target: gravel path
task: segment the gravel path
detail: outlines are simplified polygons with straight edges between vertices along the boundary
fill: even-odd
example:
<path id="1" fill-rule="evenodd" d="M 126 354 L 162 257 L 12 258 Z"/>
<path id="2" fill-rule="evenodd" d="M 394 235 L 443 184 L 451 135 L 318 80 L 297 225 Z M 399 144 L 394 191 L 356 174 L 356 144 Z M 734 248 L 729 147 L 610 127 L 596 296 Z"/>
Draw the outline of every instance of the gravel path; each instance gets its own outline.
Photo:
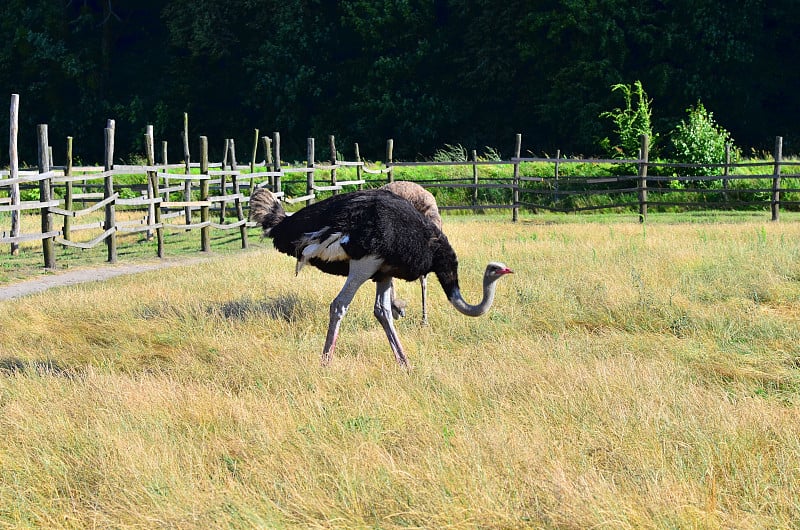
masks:
<path id="1" fill-rule="evenodd" d="M 158 262 L 122 265 L 105 265 L 101 267 L 93 268 L 79 269 L 49 274 L 4 286 L 0 285 L 0 301 L 8 300 L 42 292 L 51 288 L 104 280 L 118 276 L 132 274 L 165 268 L 178 265 L 185 265 L 207 260 L 211 258 L 193 258 L 189 259 L 164 260 Z"/>

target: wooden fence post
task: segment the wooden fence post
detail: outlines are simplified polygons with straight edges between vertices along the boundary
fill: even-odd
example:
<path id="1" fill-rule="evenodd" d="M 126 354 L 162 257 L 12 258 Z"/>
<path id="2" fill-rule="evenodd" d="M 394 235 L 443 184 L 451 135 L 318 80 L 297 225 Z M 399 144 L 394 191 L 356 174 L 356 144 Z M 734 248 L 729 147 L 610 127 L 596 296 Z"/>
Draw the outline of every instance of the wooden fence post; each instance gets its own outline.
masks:
<path id="1" fill-rule="evenodd" d="M 162 141 L 162 161 L 164 177 L 164 187 L 168 189 L 170 186 L 170 180 L 168 176 L 169 172 L 168 163 L 168 145 L 167 141 Z M 169 202 L 170 192 L 167 190 L 163 199 Z M 159 220 L 161 216 L 161 205 L 154 205 L 154 208 L 159 210 Z M 157 194 L 154 196 L 159 197 L 161 192 L 158 186 L 156 186 Z M 157 175 L 155 182 L 159 182 Z"/>
<path id="2" fill-rule="evenodd" d="M 157 247 L 157 254 L 159 258 L 164 258 L 164 249 L 163 228 L 159 226 L 161 223 L 161 209 L 160 205 L 153 202 L 148 209 L 151 216 L 148 224 L 153 224 L 157 225 L 156 231 Z M 155 166 L 154 139 L 154 130 L 152 125 L 148 125 L 146 130 L 145 139 L 145 145 L 147 162 L 149 166 Z M 149 169 L 147 173 L 148 183 L 149 199 L 154 201 L 160 197 L 158 178 L 157 172 Z M 148 236 L 152 238 L 152 229 L 148 229 Z"/>
<path id="3" fill-rule="evenodd" d="M 168 188 L 170 185 L 168 161 L 168 143 L 165 139 L 162 143 L 162 155 L 161 159 L 163 167 L 164 178 L 164 182 L 165 188 Z M 169 200 L 168 196 L 164 199 Z"/>
<path id="4" fill-rule="evenodd" d="M 387 178 L 387 180 L 390 183 L 394 181 L 394 177 L 392 165 L 393 159 L 393 139 L 387 139 L 386 154 Z"/>
<path id="5" fill-rule="evenodd" d="M 10 112 L 9 147 L 10 168 L 9 176 L 12 180 L 18 178 L 19 165 L 18 164 L 18 123 L 19 101 L 19 94 L 11 94 Z M 11 238 L 18 237 L 20 233 L 20 210 L 11 210 Z M 18 182 L 11 185 L 10 192 L 11 206 L 18 206 L 20 201 L 20 192 Z M 12 242 L 10 246 L 10 251 L 11 255 L 19 255 L 19 243 Z"/>
<path id="6" fill-rule="evenodd" d="M 191 172 L 191 159 L 189 142 L 188 121 L 188 113 L 184 113 L 183 131 L 182 135 L 184 156 L 184 174 L 188 176 Z M 192 182 L 189 178 L 184 181 L 183 199 L 188 202 L 192 200 Z M 184 209 L 185 222 L 188 226 L 192 221 L 191 206 L 186 206 Z M 166 163 L 166 155 L 165 157 L 165 165 Z"/>
<path id="7" fill-rule="evenodd" d="M 277 173 L 280 172 L 281 161 L 280 156 L 280 132 L 273 132 L 273 171 Z M 281 178 L 278 174 L 274 178 L 274 189 L 273 191 L 277 193 L 281 192 Z"/>
<path id="8" fill-rule="evenodd" d="M 779 221 L 780 188 L 781 182 L 782 145 L 782 137 L 775 137 L 774 165 L 771 200 L 771 205 L 772 221 Z"/>
<path id="9" fill-rule="evenodd" d="M 104 198 L 109 199 L 114 194 L 113 183 L 113 176 L 107 172 L 113 171 L 115 124 L 114 120 L 108 120 L 107 126 L 105 130 L 105 155 L 104 168 L 107 173 L 104 177 Z M 115 204 L 113 200 L 105 206 L 105 215 L 104 230 L 111 231 L 106 238 L 108 263 L 117 263 L 117 246 L 116 227 Z"/>
<path id="10" fill-rule="evenodd" d="M 358 164 L 356 167 L 356 180 L 360 182 L 362 179 L 363 167 L 360 165 L 361 161 L 359 145 L 357 142 L 354 144 L 355 160 Z M 363 189 L 363 183 L 358 183 L 358 189 L 361 190 Z"/>
<path id="11" fill-rule="evenodd" d="M 517 222 L 519 214 L 519 197 L 520 175 L 520 163 L 519 159 L 521 155 L 522 134 L 517 133 L 515 139 L 514 157 L 513 166 L 513 177 L 512 200 L 512 222 Z"/>
<path id="12" fill-rule="evenodd" d="M 337 162 L 337 154 L 335 144 L 335 139 L 334 135 L 330 135 L 329 138 L 330 152 L 331 156 L 330 163 L 333 167 L 331 168 L 330 173 L 331 186 L 336 186 L 337 182 L 337 171 L 335 167 Z M 331 194 L 335 195 L 338 194 L 338 191 L 334 189 Z"/>
<path id="13" fill-rule="evenodd" d="M 272 141 L 268 136 L 263 136 L 262 141 L 265 154 L 265 171 L 269 173 L 272 169 L 273 165 L 272 149 L 271 145 Z M 274 176 L 270 176 L 268 179 L 268 183 L 270 191 L 274 191 Z"/>
<path id="14" fill-rule="evenodd" d="M 67 139 L 66 158 L 65 169 L 64 171 L 65 177 L 70 177 L 72 174 L 73 162 L 73 137 L 68 136 Z M 73 206 L 73 183 L 69 179 L 66 183 L 65 194 L 65 210 L 71 210 Z M 72 216 L 66 215 L 63 222 L 63 238 L 66 240 L 70 240 L 70 234 L 72 222 Z"/>
<path id="15" fill-rule="evenodd" d="M 729 181 L 728 177 L 730 173 L 731 155 L 731 144 L 726 142 L 725 149 L 725 163 L 723 169 L 723 199 L 726 204 L 729 200 Z"/>
<path id="16" fill-rule="evenodd" d="M 201 175 L 200 188 L 200 200 L 207 203 L 209 195 L 209 182 L 208 175 L 209 169 L 208 146 L 208 140 L 206 136 L 200 136 L 200 171 Z M 206 204 L 200 208 L 201 232 L 201 252 L 210 252 L 210 207 Z"/>
<path id="17" fill-rule="evenodd" d="M 560 203 L 560 195 L 559 191 L 560 187 L 559 179 L 560 165 L 561 150 L 557 148 L 556 155 L 556 160 L 554 166 L 554 206 L 558 206 Z"/>
<path id="18" fill-rule="evenodd" d="M 221 171 L 219 179 L 219 185 L 220 189 L 219 194 L 223 199 L 219 203 L 220 211 L 220 215 L 219 224 L 225 224 L 226 208 L 226 202 L 224 199 L 226 193 L 227 178 L 224 172 L 228 166 L 230 143 L 230 139 L 225 138 L 225 141 L 223 151 L 223 158 L 221 167 Z"/>
<path id="19" fill-rule="evenodd" d="M 46 204 L 51 201 L 51 187 L 52 177 L 48 176 L 39 181 L 40 198 L 40 202 L 45 204 L 41 209 L 41 230 L 43 235 L 47 234 L 53 231 L 53 215 L 50 211 L 50 206 Z M 48 139 L 48 127 L 45 123 L 38 126 L 38 145 L 39 173 L 47 173 L 51 170 Z M 44 262 L 45 268 L 51 269 L 55 269 L 55 251 L 54 238 L 52 235 L 42 239 Z"/>
<path id="20" fill-rule="evenodd" d="M 478 202 L 478 191 L 479 177 L 477 163 L 477 150 L 473 149 L 471 153 L 472 159 L 473 164 L 472 165 L 473 188 L 473 192 L 472 196 L 473 206 L 477 206 Z M 477 208 L 474 213 L 478 212 Z"/>
<path id="21" fill-rule="evenodd" d="M 639 219 L 640 223 L 644 223 L 646 221 L 647 213 L 647 169 L 649 154 L 649 136 L 644 134 L 640 136 L 640 158 L 638 174 L 639 190 Z"/>
<path id="22" fill-rule="evenodd" d="M 250 171 L 251 175 L 255 172 L 257 157 L 259 134 L 259 129 L 256 128 L 255 130 L 253 147 L 250 166 Z M 251 195 L 255 185 L 254 178 L 251 176 L 249 183 L 249 191 Z"/>
<path id="23" fill-rule="evenodd" d="M 315 140 L 312 136 L 307 139 L 307 158 L 306 167 L 310 169 L 306 174 L 306 182 L 307 186 L 306 195 L 314 195 L 314 185 L 315 181 L 313 169 L 315 165 Z M 313 204 L 315 201 L 315 197 L 311 196 L 307 201 L 307 205 Z"/>
<path id="24" fill-rule="evenodd" d="M 229 139 L 230 151 L 230 158 L 231 180 L 234 197 L 234 206 L 237 218 L 237 222 L 241 223 L 239 227 L 242 249 L 247 248 L 248 245 L 246 219 L 244 217 L 242 202 L 240 192 L 240 188 L 239 179 L 237 173 L 237 162 L 235 154 L 235 146 L 234 139 Z"/>
<path id="25" fill-rule="evenodd" d="M 152 164 L 150 155 L 151 147 L 150 141 L 153 134 L 153 125 L 147 125 L 144 137 L 145 145 L 145 155 L 148 165 Z M 153 201 L 158 195 L 155 190 L 152 176 L 152 172 L 148 170 L 146 174 L 147 196 L 148 200 Z M 152 225 L 156 224 L 155 217 L 155 202 L 148 202 L 147 225 Z M 145 237 L 146 241 L 151 241 L 153 238 L 153 230 L 148 227 L 145 233 Z"/>

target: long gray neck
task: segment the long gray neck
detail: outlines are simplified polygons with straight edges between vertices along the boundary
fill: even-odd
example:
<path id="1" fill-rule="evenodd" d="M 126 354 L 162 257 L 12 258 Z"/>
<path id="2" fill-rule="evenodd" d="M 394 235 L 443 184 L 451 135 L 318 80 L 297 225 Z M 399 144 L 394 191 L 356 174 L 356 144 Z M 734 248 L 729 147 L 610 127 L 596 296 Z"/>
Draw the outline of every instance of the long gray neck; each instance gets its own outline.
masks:
<path id="1" fill-rule="evenodd" d="M 496 282 L 489 278 L 485 277 L 483 284 L 483 299 L 476 305 L 472 305 L 466 302 L 462 296 L 458 287 L 454 288 L 449 298 L 450 303 L 461 313 L 468 316 L 476 317 L 485 314 L 492 306 L 496 290 Z"/>
<path id="2" fill-rule="evenodd" d="M 460 292 L 458 277 L 458 260 L 444 233 L 439 233 L 436 243 L 434 262 L 436 266 L 434 270 L 441 285 L 451 304 L 464 315 L 477 317 L 486 313 L 492 305 L 495 296 L 497 276 L 491 278 L 486 271 L 483 278 L 483 298 L 479 304 L 473 305 L 466 302 Z"/>

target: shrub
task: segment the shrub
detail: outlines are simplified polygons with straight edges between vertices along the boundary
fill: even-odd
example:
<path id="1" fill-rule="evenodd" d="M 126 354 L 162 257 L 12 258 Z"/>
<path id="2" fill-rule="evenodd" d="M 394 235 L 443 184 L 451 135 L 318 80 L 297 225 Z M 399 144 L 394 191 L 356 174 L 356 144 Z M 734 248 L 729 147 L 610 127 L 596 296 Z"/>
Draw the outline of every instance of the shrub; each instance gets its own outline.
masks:
<path id="1" fill-rule="evenodd" d="M 640 135 L 649 135 L 649 149 L 652 157 L 656 150 L 658 135 L 653 132 L 651 121 L 651 110 L 650 106 L 652 102 L 648 97 L 642 86 L 641 82 L 637 80 L 633 85 L 616 84 L 611 87 L 613 91 L 618 91 L 622 93 L 625 103 L 625 108 L 617 108 L 600 114 L 600 118 L 610 118 L 615 124 L 615 132 L 619 137 L 619 144 L 611 145 L 611 140 L 607 137 L 600 141 L 600 146 L 613 158 L 637 158 L 640 145 Z"/>
<path id="2" fill-rule="evenodd" d="M 721 164 L 725 162 L 725 148 L 727 143 L 734 144 L 729 132 L 717 124 L 713 118 L 713 113 L 708 111 L 699 100 L 696 106 L 687 109 L 687 120 L 682 120 L 671 133 L 670 138 L 674 152 L 674 160 L 679 163 L 702 164 Z M 722 175 L 722 167 L 698 167 L 696 168 L 677 168 L 676 173 L 681 176 L 699 176 Z M 731 150 L 732 161 L 739 158 L 739 150 L 733 146 Z"/>

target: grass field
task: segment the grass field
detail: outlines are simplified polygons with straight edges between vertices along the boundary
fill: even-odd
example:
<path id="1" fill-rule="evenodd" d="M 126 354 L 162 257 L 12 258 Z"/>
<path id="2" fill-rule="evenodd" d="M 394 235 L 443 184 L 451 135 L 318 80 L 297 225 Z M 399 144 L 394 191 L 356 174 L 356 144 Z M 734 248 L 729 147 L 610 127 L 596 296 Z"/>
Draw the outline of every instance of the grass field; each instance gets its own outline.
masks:
<path id="1" fill-rule="evenodd" d="M 1 304 L 0 318 L 0 526 L 66 528 L 310 528 L 588 528 L 793 528 L 800 518 L 800 222 L 769 223 L 763 214 L 757 219 L 679 221 L 673 217 L 639 226 L 633 219 L 532 217 L 515 224 L 495 217 L 446 216 L 444 228 L 460 257 L 462 290 L 468 301 L 478 299 L 484 263 L 502 259 L 517 273 L 500 281 L 495 307 L 483 318 L 468 319 L 449 307 L 434 279 L 431 287 L 429 326 L 420 327 L 419 285 L 400 282 L 399 295 L 409 301 L 408 316 L 397 324 L 413 370 L 398 369 L 372 309 L 374 290 L 362 289 L 346 316 L 332 366 L 319 368 L 329 305 L 343 281 L 306 268 L 295 278 L 293 261 L 254 237 L 249 251 L 221 252 L 212 261 L 56 290 Z"/>

